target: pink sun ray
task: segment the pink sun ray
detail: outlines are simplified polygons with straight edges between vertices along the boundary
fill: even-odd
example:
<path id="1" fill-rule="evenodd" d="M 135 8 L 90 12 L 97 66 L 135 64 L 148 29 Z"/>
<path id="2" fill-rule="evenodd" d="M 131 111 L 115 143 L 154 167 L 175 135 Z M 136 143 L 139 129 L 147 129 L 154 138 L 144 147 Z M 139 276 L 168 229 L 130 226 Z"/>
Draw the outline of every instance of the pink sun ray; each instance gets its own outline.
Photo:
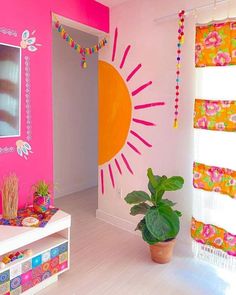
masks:
<path id="1" fill-rule="evenodd" d="M 137 133 L 135 131 L 131 130 L 130 129 L 130 133 L 137 138 L 147 146 L 150 148 L 153 146 L 149 143 Z"/>
<path id="2" fill-rule="evenodd" d="M 112 168 L 110 164 L 108 165 L 109 169 L 109 173 L 111 181 L 113 188 L 115 188 L 115 184 L 113 174 Z"/>
<path id="3" fill-rule="evenodd" d="M 132 144 L 128 141 L 127 140 L 127 145 L 134 151 L 138 154 L 141 155 L 141 152 Z"/>
<path id="4" fill-rule="evenodd" d="M 148 121 L 142 120 L 135 118 L 132 119 L 133 122 L 147 126 L 156 126 L 156 124 Z"/>
<path id="5" fill-rule="evenodd" d="M 120 69 L 122 69 L 125 63 L 125 61 L 127 57 L 129 51 L 131 47 L 131 45 L 128 45 L 124 53 L 122 60 L 120 64 Z"/>
<path id="6" fill-rule="evenodd" d="M 100 176 L 101 186 L 102 194 L 104 194 L 104 173 L 102 168 L 100 171 Z"/>
<path id="7" fill-rule="evenodd" d="M 127 159 L 126 158 L 122 152 L 121 154 L 121 158 L 122 156 L 123 161 L 126 166 L 128 170 L 131 174 L 134 174 L 129 164 Z"/>
<path id="8" fill-rule="evenodd" d="M 119 164 L 118 160 L 115 158 L 115 163 L 118 170 L 121 175 L 122 175 L 122 171 Z"/>
<path id="9" fill-rule="evenodd" d="M 116 52 L 117 44 L 118 32 L 118 28 L 116 28 L 115 31 L 114 39 L 113 44 L 112 60 L 114 63 Z"/>
<path id="10" fill-rule="evenodd" d="M 134 70 L 130 73 L 126 79 L 127 82 L 133 77 L 136 72 L 140 69 L 142 65 L 140 64 L 136 66 Z"/>
<path id="11" fill-rule="evenodd" d="M 150 81 L 146 83 L 141 86 L 132 92 L 132 96 L 135 96 L 136 95 L 143 90 L 152 84 L 152 81 Z"/>
<path id="12" fill-rule="evenodd" d="M 145 104 L 139 105 L 137 105 L 133 108 L 136 110 L 148 108 L 159 106 L 161 106 L 165 105 L 165 102 L 154 102 L 152 103 Z"/>

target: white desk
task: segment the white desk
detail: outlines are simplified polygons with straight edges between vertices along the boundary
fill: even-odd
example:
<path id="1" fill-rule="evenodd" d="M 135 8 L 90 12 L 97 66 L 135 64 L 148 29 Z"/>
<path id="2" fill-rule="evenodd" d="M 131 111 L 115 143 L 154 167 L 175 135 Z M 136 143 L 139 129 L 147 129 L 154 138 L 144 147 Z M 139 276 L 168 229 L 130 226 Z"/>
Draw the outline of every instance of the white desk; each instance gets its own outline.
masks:
<path id="1" fill-rule="evenodd" d="M 0 270 L 0 295 L 10 292 L 10 294 L 20 294 L 29 295 L 34 294 L 48 285 L 54 282 L 58 279 L 58 275 L 69 269 L 70 245 L 70 236 L 71 216 L 63 211 L 59 210 L 50 220 L 44 228 L 19 227 L 2 225 L 0 227 L 0 257 L 2 258 L 5 254 L 19 250 L 32 249 L 33 253 L 32 257 L 25 257 L 21 259 L 18 259 L 6 265 L 4 269 Z M 32 282 L 25 282 L 25 272 L 24 265 L 32 263 L 32 269 L 27 270 Z M 14 289 L 11 288 L 14 287 L 18 284 L 17 280 L 21 281 L 21 285 Z M 43 274 L 47 271 L 51 274 L 48 278 Z M 36 275 L 38 273 L 37 284 L 33 279 Z M 38 258 L 42 260 L 41 264 L 37 264 L 37 260 Z M 46 269 L 50 263 L 50 269 Z M 45 257 L 49 255 L 49 259 Z M 7 281 L 7 276 L 9 277 Z"/>

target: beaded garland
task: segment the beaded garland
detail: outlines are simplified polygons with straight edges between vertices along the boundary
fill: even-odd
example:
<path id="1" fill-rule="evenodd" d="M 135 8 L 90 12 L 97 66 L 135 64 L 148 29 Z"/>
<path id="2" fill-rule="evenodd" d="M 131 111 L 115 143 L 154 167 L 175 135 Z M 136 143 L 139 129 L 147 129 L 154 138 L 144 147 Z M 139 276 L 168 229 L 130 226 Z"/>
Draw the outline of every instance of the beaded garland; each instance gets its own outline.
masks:
<path id="1" fill-rule="evenodd" d="M 83 47 L 78 43 L 72 39 L 72 38 L 65 30 L 58 20 L 55 21 L 55 26 L 61 37 L 73 48 L 81 55 L 81 67 L 85 69 L 86 67 L 87 69 L 86 55 L 90 55 L 97 52 L 107 44 L 107 39 L 105 38 L 99 41 L 99 43 L 91 47 Z"/>
<path id="2" fill-rule="evenodd" d="M 175 94 L 175 103 L 174 122 L 174 128 L 178 128 L 178 117 L 179 111 L 178 113 L 179 104 L 180 86 L 179 87 L 180 79 L 180 69 L 181 63 L 180 65 L 181 55 L 181 46 L 183 45 L 184 41 L 184 23 L 185 11 L 183 10 L 181 10 L 178 15 L 179 19 L 178 36 L 177 51 L 177 55 L 176 74 L 176 85 L 175 89 L 176 93 Z"/>

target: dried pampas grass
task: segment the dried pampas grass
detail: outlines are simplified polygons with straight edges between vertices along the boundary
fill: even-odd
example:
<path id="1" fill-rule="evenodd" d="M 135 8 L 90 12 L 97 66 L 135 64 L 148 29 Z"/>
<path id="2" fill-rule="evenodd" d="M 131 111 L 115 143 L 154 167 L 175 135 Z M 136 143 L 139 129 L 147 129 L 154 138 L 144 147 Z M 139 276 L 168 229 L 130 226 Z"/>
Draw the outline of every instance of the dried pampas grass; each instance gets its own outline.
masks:
<path id="1" fill-rule="evenodd" d="M 10 175 L 5 177 L 2 184 L 1 188 L 2 202 L 2 210 L 3 212 L 2 217 L 6 219 L 13 219 L 17 217 L 18 205 L 18 177 L 14 174 L 10 174 Z"/>

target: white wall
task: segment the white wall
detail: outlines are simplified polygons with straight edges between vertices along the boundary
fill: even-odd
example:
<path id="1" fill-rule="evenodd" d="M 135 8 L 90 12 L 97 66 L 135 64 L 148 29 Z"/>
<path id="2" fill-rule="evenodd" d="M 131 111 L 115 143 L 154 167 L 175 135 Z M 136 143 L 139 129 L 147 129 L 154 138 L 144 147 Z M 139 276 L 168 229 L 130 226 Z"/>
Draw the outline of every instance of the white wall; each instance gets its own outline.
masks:
<path id="1" fill-rule="evenodd" d="M 193 136 L 192 121 L 195 86 L 194 55 L 195 19 L 193 15 L 187 17 L 185 24 L 185 43 L 183 47 L 181 75 L 181 96 L 179 110 L 179 129 L 173 129 L 174 98 L 175 92 L 175 79 L 178 20 L 173 18 L 163 22 L 154 23 L 156 18 L 175 13 L 183 9 L 188 9 L 202 5 L 209 4 L 209 0 L 181 0 L 177 1 L 169 0 L 131 0 L 111 9 L 111 35 L 109 41 L 109 47 L 102 51 L 99 58 L 111 62 L 112 49 L 114 30 L 118 27 L 118 38 L 116 60 L 113 65 L 118 69 L 124 80 L 135 66 L 142 62 L 142 67 L 132 80 L 127 86 L 130 92 L 150 80 L 154 83 L 133 99 L 133 104 L 161 100 L 165 100 L 166 106 L 139 111 L 138 116 L 145 120 L 156 122 L 157 127 L 144 127 L 131 124 L 131 127 L 144 136 L 147 140 L 153 144 L 153 148 L 149 149 L 139 142 L 135 143 L 143 155 L 137 155 L 126 146 L 122 149 L 128 157 L 135 174 L 132 175 L 124 169 L 123 175 L 119 175 L 118 171 L 114 171 L 117 189 L 113 189 L 109 177 L 105 177 L 105 194 L 101 195 L 101 188 L 99 198 L 97 216 L 115 224 L 132 229 L 139 219 L 129 215 L 129 207 L 117 192 L 121 188 L 123 197 L 132 190 L 147 190 L 147 182 L 146 171 L 148 167 L 152 167 L 157 174 L 170 176 L 177 175 L 183 176 L 185 180 L 185 185 L 183 190 L 166 195 L 178 203 L 177 207 L 183 214 L 180 238 L 190 242 L 190 222 L 192 210 L 192 172 L 193 150 Z M 120 70 L 119 66 L 125 47 L 130 43 L 131 47 L 124 69 Z M 208 9 L 203 17 L 199 15 L 198 21 L 209 21 L 212 17 L 212 9 Z M 220 17 L 226 17 L 227 13 L 225 6 L 217 9 L 221 13 Z M 107 171 L 107 163 L 99 168 Z"/>
<path id="2" fill-rule="evenodd" d="M 97 103 L 97 54 L 87 57 L 88 69 L 81 69 L 81 56 L 63 40 L 61 38 L 55 28 L 53 28 L 53 84 L 54 130 L 54 175 L 55 191 L 56 197 L 65 195 L 97 185 L 97 114 L 98 110 Z M 99 40 L 95 36 L 64 26 L 67 31 L 73 38 L 85 47 L 94 45 Z"/>

